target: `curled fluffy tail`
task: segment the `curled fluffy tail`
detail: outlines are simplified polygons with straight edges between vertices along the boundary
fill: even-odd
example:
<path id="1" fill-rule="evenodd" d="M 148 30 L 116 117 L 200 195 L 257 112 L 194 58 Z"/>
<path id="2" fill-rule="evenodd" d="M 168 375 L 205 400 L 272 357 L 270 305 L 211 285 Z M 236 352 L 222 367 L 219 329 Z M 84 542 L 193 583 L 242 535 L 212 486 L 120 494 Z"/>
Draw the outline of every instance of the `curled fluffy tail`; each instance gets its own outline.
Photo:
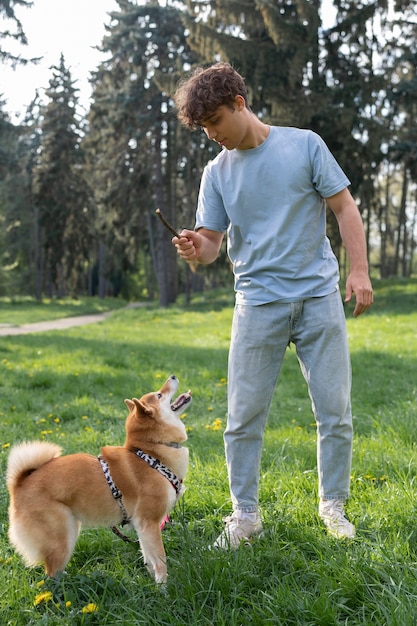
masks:
<path id="1" fill-rule="evenodd" d="M 9 492 L 15 488 L 19 482 L 24 476 L 38 468 L 49 461 L 61 455 L 62 449 L 58 446 L 52 443 L 46 442 L 35 441 L 20 444 L 13 447 L 9 453 L 6 477 L 7 485 Z"/>

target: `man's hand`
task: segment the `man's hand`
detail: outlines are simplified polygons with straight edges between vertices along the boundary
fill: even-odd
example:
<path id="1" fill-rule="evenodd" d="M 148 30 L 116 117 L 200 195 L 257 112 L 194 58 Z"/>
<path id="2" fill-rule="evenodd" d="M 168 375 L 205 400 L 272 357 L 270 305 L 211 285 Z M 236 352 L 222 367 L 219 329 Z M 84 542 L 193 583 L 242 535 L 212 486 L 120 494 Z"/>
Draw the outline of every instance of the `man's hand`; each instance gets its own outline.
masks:
<path id="1" fill-rule="evenodd" d="M 193 261 L 198 261 L 199 255 L 201 254 L 202 242 L 202 237 L 197 232 L 189 230 L 183 230 L 179 235 L 179 237 L 173 237 L 172 242 L 176 247 L 178 255 L 184 260 L 188 262 Z"/>
<path id="2" fill-rule="evenodd" d="M 179 233 L 179 237 L 174 237 L 171 242 L 176 246 L 179 256 L 187 262 L 195 262 L 203 264 L 209 264 L 217 259 L 223 239 L 223 233 L 202 228 L 197 231 L 188 230 L 184 229 Z"/>
<path id="3" fill-rule="evenodd" d="M 357 317 L 370 308 L 373 302 L 373 289 L 367 272 L 352 272 L 347 276 L 345 302 L 350 302 L 352 298 L 353 294 L 355 294 L 356 300 L 353 316 Z"/>

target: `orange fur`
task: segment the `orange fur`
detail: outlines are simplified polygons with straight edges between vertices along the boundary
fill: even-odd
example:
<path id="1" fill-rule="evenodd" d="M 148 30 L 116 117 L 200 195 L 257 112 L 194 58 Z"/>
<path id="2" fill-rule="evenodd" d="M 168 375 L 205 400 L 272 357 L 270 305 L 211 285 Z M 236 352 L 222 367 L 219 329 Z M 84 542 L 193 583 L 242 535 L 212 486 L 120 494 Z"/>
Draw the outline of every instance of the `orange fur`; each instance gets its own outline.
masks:
<path id="1" fill-rule="evenodd" d="M 109 488 L 97 457 L 84 453 L 61 456 L 61 449 L 53 443 L 34 441 L 13 446 L 9 455 L 6 480 L 10 495 L 9 518 L 9 539 L 29 567 L 43 562 L 47 574 L 52 577 L 63 571 L 73 552 L 81 526 L 112 526 L 121 523 L 121 511 Z M 126 422 L 126 438 L 123 446 L 107 446 L 102 448 L 101 453 L 109 467 L 112 478 L 123 495 L 123 504 L 138 535 L 144 561 L 157 582 L 164 582 L 167 576 L 166 557 L 159 524 L 175 504 L 177 497 L 176 491 L 167 479 L 131 451 L 137 448 L 158 459 L 183 481 L 188 467 L 188 449 L 182 446 L 176 447 L 169 444 L 182 444 L 187 438 L 185 428 L 179 417 L 191 401 L 191 393 L 182 395 L 183 402 L 175 412 L 171 406 L 171 400 L 178 387 L 178 380 L 172 375 L 158 392 L 146 394 L 140 399 L 125 400 L 129 412 Z"/>

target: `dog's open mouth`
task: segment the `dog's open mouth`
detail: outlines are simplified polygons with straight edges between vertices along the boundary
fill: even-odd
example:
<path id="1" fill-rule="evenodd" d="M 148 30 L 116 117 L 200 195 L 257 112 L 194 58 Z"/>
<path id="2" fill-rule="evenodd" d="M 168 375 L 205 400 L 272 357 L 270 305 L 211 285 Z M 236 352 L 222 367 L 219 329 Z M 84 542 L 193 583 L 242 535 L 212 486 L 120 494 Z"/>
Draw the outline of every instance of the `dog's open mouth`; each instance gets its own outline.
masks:
<path id="1" fill-rule="evenodd" d="M 188 392 L 181 394 L 171 403 L 171 407 L 172 411 L 176 411 L 191 402 L 192 398 L 190 389 Z"/>

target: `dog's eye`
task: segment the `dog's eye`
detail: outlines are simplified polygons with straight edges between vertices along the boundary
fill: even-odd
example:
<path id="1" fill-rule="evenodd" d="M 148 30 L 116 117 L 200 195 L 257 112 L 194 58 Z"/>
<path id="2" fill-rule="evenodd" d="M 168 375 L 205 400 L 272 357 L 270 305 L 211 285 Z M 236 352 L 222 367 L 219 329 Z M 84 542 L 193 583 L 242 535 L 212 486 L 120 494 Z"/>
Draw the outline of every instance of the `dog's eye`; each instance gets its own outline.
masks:
<path id="1" fill-rule="evenodd" d="M 162 397 L 162 393 L 158 392 L 157 395 L 158 399 L 161 399 Z"/>

